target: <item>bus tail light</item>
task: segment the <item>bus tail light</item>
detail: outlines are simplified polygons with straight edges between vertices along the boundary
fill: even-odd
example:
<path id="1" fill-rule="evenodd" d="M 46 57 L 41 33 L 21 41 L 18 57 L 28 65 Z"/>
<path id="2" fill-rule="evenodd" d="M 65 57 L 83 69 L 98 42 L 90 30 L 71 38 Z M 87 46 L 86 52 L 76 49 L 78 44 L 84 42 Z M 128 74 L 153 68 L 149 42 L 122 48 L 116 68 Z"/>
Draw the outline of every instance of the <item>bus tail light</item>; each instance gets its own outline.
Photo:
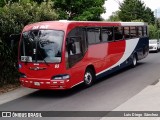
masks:
<path id="1" fill-rule="evenodd" d="M 54 76 L 53 75 L 52 80 L 65 80 L 70 78 L 71 77 L 67 74 L 62 74 Z"/>

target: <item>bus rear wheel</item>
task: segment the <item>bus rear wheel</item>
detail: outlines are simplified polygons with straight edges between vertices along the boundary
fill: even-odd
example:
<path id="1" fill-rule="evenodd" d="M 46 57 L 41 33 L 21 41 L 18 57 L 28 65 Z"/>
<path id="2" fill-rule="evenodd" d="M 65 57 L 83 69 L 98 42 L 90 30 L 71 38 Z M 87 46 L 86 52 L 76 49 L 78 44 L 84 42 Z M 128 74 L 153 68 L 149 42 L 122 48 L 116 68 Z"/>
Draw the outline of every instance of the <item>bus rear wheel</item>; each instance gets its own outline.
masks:
<path id="1" fill-rule="evenodd" d="M 93 83 L 95 80 L 95 75 L 93 70 L 89 68 L 87 68 L 84 75 L 84 84 L 86 87 L 90 87 Z"/>
<path id="2" fill-rule="evenodd" d="M 132 62 L 132 67 L 135 67 L 137 64 L 137 59 L 136 55 L 133 55 Z"/>

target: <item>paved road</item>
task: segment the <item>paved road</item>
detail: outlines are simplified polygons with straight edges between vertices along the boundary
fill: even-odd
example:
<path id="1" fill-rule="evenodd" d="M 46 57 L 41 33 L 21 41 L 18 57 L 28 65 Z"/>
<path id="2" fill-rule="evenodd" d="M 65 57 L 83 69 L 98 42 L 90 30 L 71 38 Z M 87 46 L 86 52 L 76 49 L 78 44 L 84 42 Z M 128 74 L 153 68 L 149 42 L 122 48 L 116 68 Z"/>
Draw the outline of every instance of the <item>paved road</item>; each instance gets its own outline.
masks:
<path id="1" fill-rule="evenodd" d="M 137 67 L 133 68 L 127 68 L 120 71 L 116 73 L 104 78 L 100 80 L 94 85 L 91 87 L 86 89 L 81 86 L 79 86 L 71 90 L 67 91 L 37 91 L 23 97 L 4 104 L 0 105 L 0 111 L 31 111 L 29 110 L 36 111 L 108 111 L 112 110 L 120 105 L 138 93 L 147 86 L 154 83 L 154 82 L 160 78 L 160 53 L 150 53 L 148 57 L 146 59 L 139 61 L 139 63 Z M 98 118 L 93 118 L 96 119 L 100 119 Z"/>

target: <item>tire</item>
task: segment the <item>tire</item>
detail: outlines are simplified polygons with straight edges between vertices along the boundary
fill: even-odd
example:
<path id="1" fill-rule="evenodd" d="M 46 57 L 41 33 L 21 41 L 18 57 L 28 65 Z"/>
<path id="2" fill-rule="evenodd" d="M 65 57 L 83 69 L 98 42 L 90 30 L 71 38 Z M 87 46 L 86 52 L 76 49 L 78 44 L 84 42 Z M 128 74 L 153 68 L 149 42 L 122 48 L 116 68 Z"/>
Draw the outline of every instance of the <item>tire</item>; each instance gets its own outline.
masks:
<path id="1" fill-rule="evenodd" d="M 84 75 L 84 85 L 85 87 L 89 87 L 92 86 L 93 82 L 94 84 L 95 78 L 95 74 L 93 70 L 89 68 L 87 68 Z"/>
<path id="2" fill-rule="evenodd" d="M 135 54 L 134 53 L 132 60 L 132 65 L 130 66 L 135 67 L 137 64 L 137 58 Z"/>

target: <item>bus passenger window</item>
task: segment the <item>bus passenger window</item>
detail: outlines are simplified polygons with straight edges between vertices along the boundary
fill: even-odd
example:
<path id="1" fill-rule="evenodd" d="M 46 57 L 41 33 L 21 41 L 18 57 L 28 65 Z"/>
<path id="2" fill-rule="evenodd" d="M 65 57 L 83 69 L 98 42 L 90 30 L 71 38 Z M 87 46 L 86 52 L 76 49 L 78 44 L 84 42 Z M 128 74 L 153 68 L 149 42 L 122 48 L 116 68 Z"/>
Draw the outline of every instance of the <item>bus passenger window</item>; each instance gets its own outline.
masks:
<path id="1" fill-rule="evenodd" d="M 121 27 L 114 27 L 114 36 L 115 40 L 122 40 L 123 38 L 123 28 Z"/>
<path id="2" fill-rule="evenodd" d="M 140 37 L 144 36 L 143 35 L 143 27 L 139 26 L 138 29 L 139 38 Z"/>
<path id="3" fill-rule="evenodd" d="M 144 29 L 144 36 L 147 36 L 147 27 L 145 25 L 143 31 Z"/>
<path id="4" fill-rule="evenodd" d="M 88 28 L 87 30 L 88 42 L 89 44 L 93 44 L 96 43 L 94 31 L 94 28 Z"/>
<path id="5" fill-rule="evenodd" d="M 113 28 L 111 27 L 104 27 L 106 28 L 102 28 L 102 41 L 104 42 L 108 41 L 112 41 L 113 39 Z"/>
<path id="6" fill-rule="evenodd" d="M 130 27 L 130 37 L 132 38 L 136 38 L 137 37 L 137 33 L 136 29 L 137 31 L 136 27 Z"/>
<path id="7" fill-rule="evenodd" d="M 95 34 L 95 35 L 96 43 L 102 42 L 101 41 L 100 28 L 95 28 L 95 32 L 94 30 Z"/>
<path id="8" fill-rule="evenodd" d="M 91 28 L 87 28 L 87 29 L 88 43 L 91 44 L 100 43 L 101 42 L 100 29 L 100 28 L 93 27 Z"/>
<path id="9" fill-rule="evenodd" d="M 104 42 L 108 41 L 108 37 L 107 30 L 106 29 L 102 29 L 102 41 Z"/>
<path id="10" fill-rule="evenodd" d="M 124 27 L 124 35 L 125 39 L 129 39 L 130 37 L 130 28 L 128 27 Z"/>

